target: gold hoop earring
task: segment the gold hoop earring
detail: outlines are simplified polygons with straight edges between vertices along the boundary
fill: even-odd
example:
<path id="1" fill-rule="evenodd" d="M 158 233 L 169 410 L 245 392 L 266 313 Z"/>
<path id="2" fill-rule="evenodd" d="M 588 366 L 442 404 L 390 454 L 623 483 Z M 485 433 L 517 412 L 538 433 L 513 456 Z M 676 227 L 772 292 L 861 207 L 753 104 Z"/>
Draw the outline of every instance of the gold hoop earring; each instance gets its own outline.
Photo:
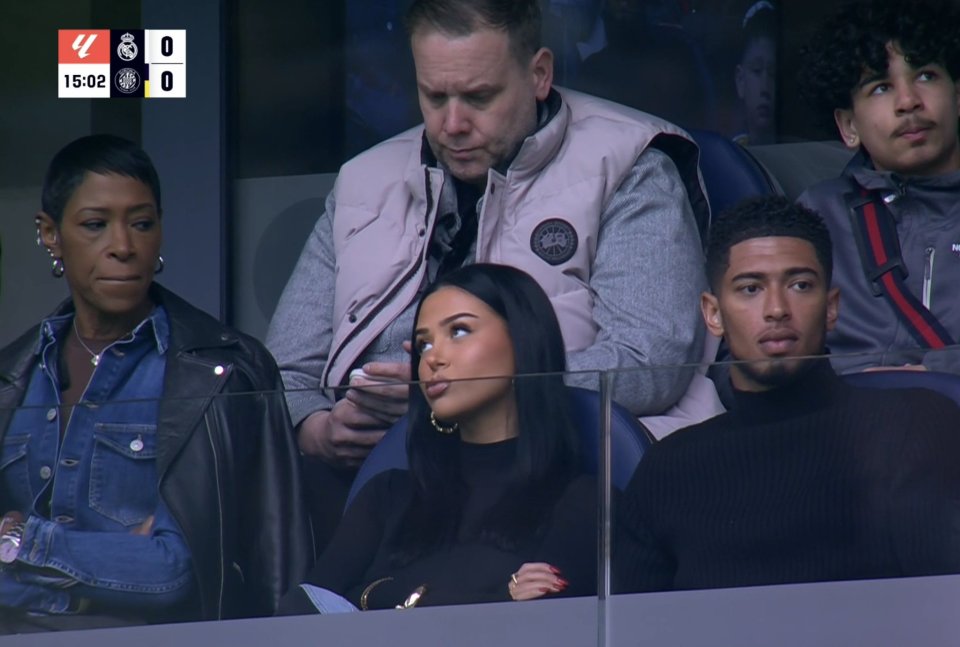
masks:
<path id="1" fill-rule="evenodd" d="M 52 275 L 56 278 L 61 278 L 64 274 L 64 266 L 63 262 L 61 258 L 53 258 L 52 262 L 51 271 Z"/>
<path id="2" fill-rule="evenodd" d="M 433 427 L 440 433 L 445 435 L 449 435 L 455 433 L 458 429 L 458 424 L 454 423 L 455 424 L 449 426 L 445 426 L 438 421 L 433 411 L 430 415 L 430 420 Z"/>

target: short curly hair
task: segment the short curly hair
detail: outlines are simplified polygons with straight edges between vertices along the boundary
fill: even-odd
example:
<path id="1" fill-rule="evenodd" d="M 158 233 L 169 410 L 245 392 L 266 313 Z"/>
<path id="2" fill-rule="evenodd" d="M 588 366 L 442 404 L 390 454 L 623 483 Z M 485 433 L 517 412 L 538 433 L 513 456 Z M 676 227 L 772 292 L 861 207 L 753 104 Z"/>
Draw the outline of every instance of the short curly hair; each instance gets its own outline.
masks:
<path id="1" fill-rule="evenodd" d="M 818 213 L 782 196 L 762 196 L 744 200 L 729 208 L 719 215 L 711 225 L 706 251 L 706 272 L 711 291 L 716 295 L 722 286 L 723 278 L 729 268 L 731 248 L 739 243 L 756 238 L 779 237 L 791 237 L 805 240 L 813 246 L 818 261 L 822 267 L 825 283 L 829 286 L 832 279 L 833 267 L 832 243 L 829 231 Z"/>
<path id="2" fill-rule="evenodd" d="M 803 64 L 800 71 L 800 92 L 822 124 L 830 129 L 834 127 L 834 110 L 852 108 L 852 94 L 865 70 L 884 71 L 888 66 L 887 43 L 893 42 L 909 61 L 919 65 L 937 63 L 943 66 L 954 80 L 960 79 L 960 0 L 856 0 L 840 8 L 838 13 L 827 20 L 802 49 Z"/>

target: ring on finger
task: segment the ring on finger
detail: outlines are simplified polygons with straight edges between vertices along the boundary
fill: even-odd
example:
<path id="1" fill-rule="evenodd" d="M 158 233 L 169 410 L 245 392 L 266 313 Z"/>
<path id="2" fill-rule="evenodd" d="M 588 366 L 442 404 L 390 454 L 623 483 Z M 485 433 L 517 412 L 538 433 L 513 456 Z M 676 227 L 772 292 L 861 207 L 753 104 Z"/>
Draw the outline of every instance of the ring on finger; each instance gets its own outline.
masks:
<path id="1" fill-rule="evenodd" d="M 511 577 L 511 581 L 514 586 L 518 585 L 518 581 L 517 574 L 512 572 Z"/>

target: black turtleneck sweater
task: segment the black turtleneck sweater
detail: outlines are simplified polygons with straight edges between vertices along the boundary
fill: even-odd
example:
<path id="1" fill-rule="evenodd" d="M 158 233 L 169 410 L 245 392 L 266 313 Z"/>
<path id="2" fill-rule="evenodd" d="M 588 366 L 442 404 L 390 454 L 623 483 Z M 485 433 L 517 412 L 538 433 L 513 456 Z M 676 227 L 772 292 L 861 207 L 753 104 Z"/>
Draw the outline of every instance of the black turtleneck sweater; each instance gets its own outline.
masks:
<path id="1" fill-rule="evenodd" d="M 368 608 L 394 608 L 421 584 L 427 587 L 419 606 L 473 603 L 510 600 L 507 585 L 511 576 L 524 562 L 546 562 L 558 567 L 570 584 L 561 596 L 590 595 L 596 591 L 597 537 L 597 494 L 595 477 L 586 474 L 572 480 L 549 513 L 544 531 L 514 551 L 505 551 L 480 539 L 478 529 L 486 512 L 503 496 L 516 451 L 516 439 L 490 444 L 460 443 L 460 468 L 465 494 L 456 542 L 399 567 L 392 563 L 391 556 L 400 523 L 414 488 L 410 475 L 406 470 L 390 470 L 372 478 L 350 506 L 328 547 L 305 582 L 341 594 L 359 607 L 362 591 L 371 583 L 381 578 L 393 578 L 375 586 L 368 597 Z M 280 615 L 317 612 L 298 586 L 281 601 Z"/>
<path id="2" fill-rule="evenodd" d="M 614 567 L 618 590 L 625 592 L 691 589 L 955 573 L 960 570 L 960 410 L 951 400 L 928 390 L 854 389 L 842 383 L 826 363 L 820 363 L 790 386 L 763 393 L 736 392 L 733 411 L 670 435 L 647 451 L 623 498 Z"/>

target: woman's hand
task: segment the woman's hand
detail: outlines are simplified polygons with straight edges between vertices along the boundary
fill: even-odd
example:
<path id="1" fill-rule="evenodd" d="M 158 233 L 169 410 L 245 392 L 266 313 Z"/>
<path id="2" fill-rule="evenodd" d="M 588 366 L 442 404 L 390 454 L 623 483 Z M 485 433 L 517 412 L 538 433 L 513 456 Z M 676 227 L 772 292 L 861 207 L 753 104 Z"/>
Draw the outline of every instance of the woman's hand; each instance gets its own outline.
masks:
<path id="1" fill-rule="evenodd" d="M 141 536 L 151 536 L 153 525 L 155 519 L 154 515 L 150 515 L 141 523 L 131 529 L 130 534 Z"/>
<path id="2" fill-rule="evenodd" d="M 10 528 L 17 524 L 25 521 L 24 515 L 18 511 L 8 511 L 0 520 L 0 537 Z"/>
<path id="3" fill-rule="evenodd" d="M 513 600 L 527 600 L 539 598 L 545 595 L 564 591 L 569 583 L 561 577 L 561 571 L 548 563 L 538 562 L 534 563 L 525 563 L 513 574 L 508 582 L 508 590 Z"/>

